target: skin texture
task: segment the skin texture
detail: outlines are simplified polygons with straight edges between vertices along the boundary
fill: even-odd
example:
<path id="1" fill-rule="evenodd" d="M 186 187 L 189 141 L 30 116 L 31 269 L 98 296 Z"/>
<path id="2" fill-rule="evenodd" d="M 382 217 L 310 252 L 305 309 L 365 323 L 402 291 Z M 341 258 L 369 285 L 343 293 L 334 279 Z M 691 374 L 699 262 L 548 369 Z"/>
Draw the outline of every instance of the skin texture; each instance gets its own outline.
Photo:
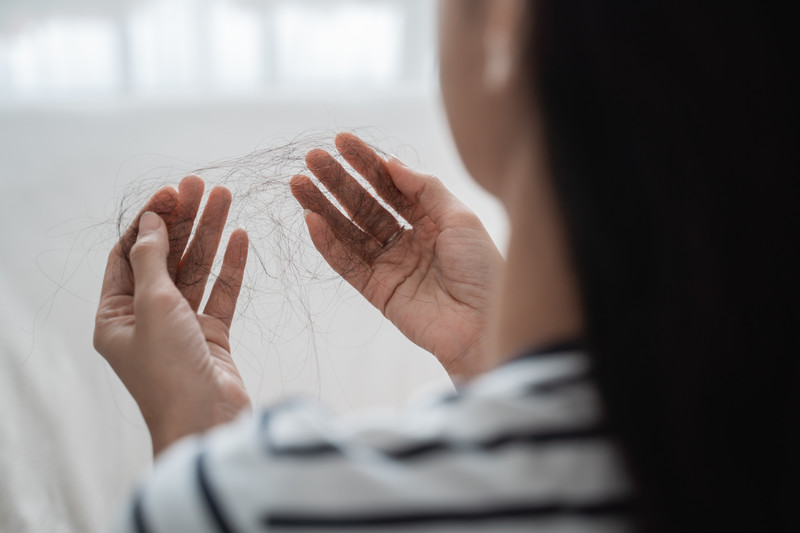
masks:
<path id="1" fill-rule="evenodd" d="M 302 206 L 311 211 L 305 219 L 314 244 L 330 265 L 412 341 L 435 355 L 454 379 L 470 377 L 485 371 L 483 354 L 487 346 L 487 323 L 492 302 L 493 283 L 502 269 L 504 261 L 479 219 L 445 188 L 437 178 L 414 171 L 395 158 L 385 161 L 360 139 L 347 133 L 336 136 L 337 150 L 372 186 L 381 198 L 412 227 L 406 229 L 326 153 L 318 150 L 310 152 L 307 159 L 309 169 L 347 210 L 350 220 L 338 211 L 306 176 L 296 176 L 291 183 L 292 191 Z"/>
<path id="2" fill-rule="evenodd" d="M 219 243 L 231 198 L 230 192 L 220 186 L 212 190 L 194 238 L 186 247 L 203 193 L 203 181 L 195 175 L 182 180 L 178 191 L 168 188 L 158 191 L 143 209 L 144 213 L 127 231 L 109 255 L 96 320 L 94 346 L 110 364 L 139 405 L 151 434 L 154 453 L 158 453 L 175 440 L 230 420 L 251 404 L 230 353 L 229 332 L 247 257 L 248 241 L 245 231 L 237 230 L 230 237 L 222 266 L 203 312 L 198 309 Z"/>

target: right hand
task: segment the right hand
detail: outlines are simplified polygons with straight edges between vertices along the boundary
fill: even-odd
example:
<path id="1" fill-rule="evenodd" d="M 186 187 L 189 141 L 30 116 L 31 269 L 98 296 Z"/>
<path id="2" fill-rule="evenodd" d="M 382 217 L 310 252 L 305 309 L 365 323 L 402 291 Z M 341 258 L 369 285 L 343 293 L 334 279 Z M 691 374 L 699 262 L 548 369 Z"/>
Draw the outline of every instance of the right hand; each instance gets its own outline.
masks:
<path id="1" fill-rule="evenodd" d="M 345 209 L 350 218 L 344 216 L 305 175 L 295 176 L 291 182 L 292 192 L 303 207 L 309 210 L 306 220 L 313 243 L 333 269 L 355 288 L 413 342 L 435 355 L 451 376 L 465 378 L 487 371 L 488 319 L 494 284 L 504 264 L 504 260 L 477 216 L 452 195 L 437 178 L 414 171 L 395 158 L 386 161 L 353 134 L 339 134 L 336 138 L 337 149 L 348 163 L 370 183 L 379 196 L 412 226 L 405 230 L 389 212 L 327 153 L 321 150 L 311 150 L 306 157 L 307 166 Z"/>

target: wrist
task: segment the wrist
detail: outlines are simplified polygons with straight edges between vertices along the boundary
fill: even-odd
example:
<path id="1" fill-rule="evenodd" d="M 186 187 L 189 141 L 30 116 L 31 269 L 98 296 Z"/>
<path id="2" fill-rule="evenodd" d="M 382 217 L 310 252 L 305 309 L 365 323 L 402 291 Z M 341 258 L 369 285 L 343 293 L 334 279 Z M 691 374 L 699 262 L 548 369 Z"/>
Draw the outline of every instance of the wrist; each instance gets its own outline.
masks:
<path id="1" fill-rule="evenodd" d="M 233 421 L 243 412 L 251 408 L 249 398 L 245 401 L 234 404 L 228 401 L 206 402 L 179 405 L 174 403 L 169 406 L 154 413 L 148 413 L 144 418 L 150 434 L 154 456 L 158 455 L 173 443 L 190 435 L 201 434 L 217 426 Z"/>
<path id="2" fill-rule="evenodd" d="M 471 344 L 467 349 L 456 356 L 447 358 L 437 357 L 440 361 L 450 377 L 455 382 L 461 382 L 470 380 L 494 368 L 489 356 L 489 352 L 487 344 L 484 340 Z"/>

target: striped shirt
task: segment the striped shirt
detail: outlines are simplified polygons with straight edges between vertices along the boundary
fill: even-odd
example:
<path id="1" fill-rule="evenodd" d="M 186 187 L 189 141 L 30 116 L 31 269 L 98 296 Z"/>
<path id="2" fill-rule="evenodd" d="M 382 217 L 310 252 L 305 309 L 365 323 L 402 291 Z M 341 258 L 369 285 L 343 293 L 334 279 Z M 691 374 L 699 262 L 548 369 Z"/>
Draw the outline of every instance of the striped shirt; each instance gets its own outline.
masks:
<path id="1" fill-rule="evenodd" d="M 128 533 L 325 532 L 329 531 L 542 532 L 629 532 L 630 489 L 616 449 L 605 435 L 597 395 L 588 376 L 588 359 L 579 349 L 564 347 L 524 355 L 469 383 L 456 393 L 392 418 L 332 418 L 317 406 L 296 402 L 244 417 L 202 437 L 189 437 L 166 450 L 121 516 L 117 531 Z"/>

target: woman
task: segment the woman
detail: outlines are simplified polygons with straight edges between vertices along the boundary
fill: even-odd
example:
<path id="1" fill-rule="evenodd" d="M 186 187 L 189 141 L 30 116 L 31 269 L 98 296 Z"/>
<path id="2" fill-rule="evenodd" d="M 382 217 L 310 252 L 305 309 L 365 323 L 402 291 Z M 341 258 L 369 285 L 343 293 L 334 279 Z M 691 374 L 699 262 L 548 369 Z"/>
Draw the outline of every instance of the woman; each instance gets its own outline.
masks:
<path id="1" fill-rule="evenodd" d="M 337 150 L 412 227 L 406 230 L 322 151 L 311 151 L 307 166 L 347 209 L 350 219 L 339 214 L 305 176 L 294 177 L 291 189 L 304 208 L 311 237 L 327 262 L 416 343 L 432 352 L 454 378 L 469 381 L 458 395 L 394 420 L 338 423 L 308 405 L 286 405 L 171 444 L 234 419 L 250 404 L 230 355 L 228 331 L 246 258 L 247 235 L 234 231 L 205 310 L 197 312 L 231 198 L 224 188 L 212 191 L 193 242 L 186 247 L 203 189 L 199 178 L 187 177 L 178 188 L 159 191 L 110 255 L 94 341 L 138 402 L 150 430 L 158 463 L 122 518 L 121 531 L 407 530 L 712 531 L 775 530 L 792 523 L 789 483 L 797 476 L 796 439 L 786 429 L 798 382 L 796 308 L 795 198 L 790 192 L 793 112 L 787 41 L 774 8 L 727 2 L 723 11 L 686 2 L 536 1 L 443 1 L 441 17 L 442 91 L 454 137 L 471 175 L 504 203 L 512 226 L 505 266 L 479 221 L 434 178 L 417 173 L 395 159 L 385 161 L 352 135 L 337 136 Z"/>

